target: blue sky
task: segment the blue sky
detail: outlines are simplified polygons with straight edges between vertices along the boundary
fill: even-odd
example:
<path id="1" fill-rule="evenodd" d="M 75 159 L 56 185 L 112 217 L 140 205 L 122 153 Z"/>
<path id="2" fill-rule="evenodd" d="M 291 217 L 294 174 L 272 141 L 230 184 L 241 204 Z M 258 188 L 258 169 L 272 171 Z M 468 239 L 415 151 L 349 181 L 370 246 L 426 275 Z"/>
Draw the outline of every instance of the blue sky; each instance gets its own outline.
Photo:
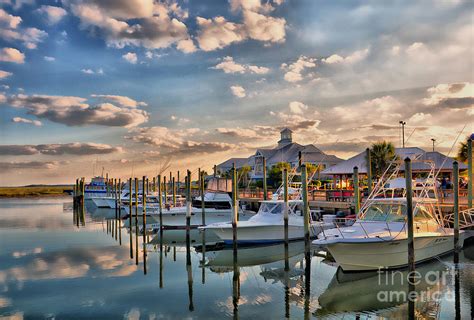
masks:
<path id="1" fill-rule="evenodd" d="M 408 144 L 430 149 L 432 137 L 436 138 L 438 151 L 448 152 L 461 129 L 463 137 L 473 131 L 473 55 L 472 1 L 439 0 L 427 1 L 240 1 L 70 0 L 66 1 L 2 0 L 0 12 L 0 140 L 1 185 L 68 182 L 76 176 L 92 174 L 93 163 L 97 162 L 113 175 L 126 177 L 131 173 L 153 175 L 171 158 L 173 170 L 202 167 L 206 169 L 232 156 L 249 156 L 257 147 L 270 146 L 278 140 L 278 129 L 287 126 L 293 129 L 296 141 L 303 144 L 314 143 L 326 152 L 348 157 L 383 139 L 399 144 L 398 120 L 405 119 L 410 137 Z"/>

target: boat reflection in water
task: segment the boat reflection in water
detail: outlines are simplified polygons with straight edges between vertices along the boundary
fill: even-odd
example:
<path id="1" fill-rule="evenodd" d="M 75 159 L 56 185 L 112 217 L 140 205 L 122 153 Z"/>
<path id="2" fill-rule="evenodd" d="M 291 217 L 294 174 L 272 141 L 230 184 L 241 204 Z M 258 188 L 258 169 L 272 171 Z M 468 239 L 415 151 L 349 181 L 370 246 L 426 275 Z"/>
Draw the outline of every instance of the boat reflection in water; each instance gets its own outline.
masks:
<path id="1" fill-rule="evenodd" d="M 302 261 L 305 247 L 303 241 L 299 241 L 295 242 L 290 242 L 288 246 L 288 252 L 285 256 L 285 244 L 264 245 L 248 247 L 238 247 L 238 253 L 237 264 L 241 267 L 249 266 L 274 264 L 279 266 L 284 267 L 285 259 L 286 255 L 292 262 Z M 207 254 L 208 261 L 206 266 L 213 267 L 229 267 L 233 266 L 234 260 L 232 247 L 227 247 L 222 250 L 210 251 Z"/>
<path id="2" fill-rule="evenodd" d="M 409 311 L 410 295 L 416 298 L 416 313 L 434 319 L 439 318 L 441 299 L 455 301 L 455 290 L 460 291 L 455 282 L 457 265 L 453 264 L 453 254 L 444 258 L 417 266 L 416 271 L 419 280 L 415 280 L 415 286 L 410 286 L 408 279 L 409 273 L 407 269 L 391 271 L 386 270 L 352 273 L 346 273 L 339 267 L 327 288 L 318 298 L 320 308 L 313 313 L 316 317 L 319 317 L 358 313 L 370 313 L 385 318 L 406 318 Z M 471 263 L 468 255 L 461 252 L 459 256 L 459 264 Z M 472 248 L 466 247 L 466 254 Z M 464 268 L 464 273 L 468 270 Z"/>
<path id="3" fill-rule="evenodd" d="M 168 229 L 161 232 L 157 232 L 153 239 L 148 243 L 151 245 L 157 245 L 161 244 L 166 246 L 185 247 L 186 245 L 186 234 L 188 232 L 184 229 Z M 190 229 L 189 231 L 190 245 L 195 247 L 200 246 L 204 244 L 208 246 L 215 245 L 221 241 L 213 232 L 209 232 L 201 231 L 197 229 Z"/>

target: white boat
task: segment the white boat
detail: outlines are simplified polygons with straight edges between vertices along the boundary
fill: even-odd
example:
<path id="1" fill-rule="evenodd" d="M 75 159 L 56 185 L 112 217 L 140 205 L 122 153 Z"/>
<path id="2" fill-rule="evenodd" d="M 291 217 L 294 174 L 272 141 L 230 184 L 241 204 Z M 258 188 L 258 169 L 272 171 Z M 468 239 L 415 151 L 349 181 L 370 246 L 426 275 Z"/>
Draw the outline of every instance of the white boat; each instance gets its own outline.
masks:
<path id="1" fill-rule="evenodd" d="M 267 200 L 261 202 L 258 213 L 247 221 L 238 221 L 237 230 L 237 242 L 243 244 L 273 243 L 277 243 L 285 241 L 284 218 L 285 202 L 282 200 Z M 288 240 L 304 239 L 304 221 L 301 210 L 296 210 L 304 203 L 300 200 L 289 200 L 288 205 Z M 209 229 L 213 231 L 227 244 L 233 243 L 233 227 L 230 221 L 225 223 L 216 223 L 208 225 L 202 229 Z M 310 221 L 310 236 L 314 238 L 324 229 L 334 228 L 334 223 L 330 222 L 314 222 Z"/>
<path id="2" fill-rule="evenodd" d="M 367 208 L 364 214 L 350 226 L 341 227 L 321 233 L 320 239 L 313 241 L 313 244 L 325 247 L 344 271 L 359 271 L 400 268 L 408 266 L 408 245 L 406 217 L 406 198 L 393 198 L 389 199 L 375 199 Z M 422 262 L 453 251 L 454 246 L 453 229 L 444 227 L 438 220 L 433 209 L 437 200 L 424 198 L 414 198 L 414 232 L 415 262 Z M 466 234 L 461 230 L 459 245 L 462 247 Z"/>
<path id="3" fill-rule="evenodd" d="M 90 183 L 85 185 L 84 190 L 84 199 L 87 200 L 91 200 L 96 198 L 100 198 L 106 195 L 107 191 L 106 180 L 104 177 L 100 176 L 92 178 Z"/>
<path id="4" fill-rule="evenodd" d="M 232 221 L 231 198 L 227 193 L 218 193 L 218 196 L 212 194 L 217 192 L 215 192 L 207 192 L 204 199 L 214 199 L 214 207 L 208 207 L 206 204 L 205 213 L 205 225 L 220 222 Z M 183 201 L 178 201 L 178 206 L 174 207 L 168 202 L 165 206 L 161 208 L 162 224 L 161 226 L 165 228 L 180 228 L 186 226 L 187 207 Z M 147 228 L 156 228 L 160 227 L 160 210 L 159 203 L 147 203 L 146 210 L 146 220 Z M 191 215 L 190 226 L 194 228 L 203 225 L 202 220 L 202 210 L 200 202 L 198 207 L 191 206 Z M 252 211 L 243 210 L 239 207 L 239 220 L 247 220 L 256 214 Z M 143 206 L 139 204 L 137 220 L 139 225 L 143 225 Z M 132 208 L 132 226 L 135 225 L 135 208 Z M 124 225 L 127 227 L 131 224 L 128 218 Z M 129 207 L 124 207 L 127 213 L 130 211 Z"/>
<path id="5" fill-rule="evenodd" d="M 328 250 L 344 271 L 358 271 L 401 268 L 408 265 L 407 207 L 406 190 L 400 177 L 404 163 L 400 160 L 391 161 L 389 166 L 358 214 L 355 222 L 350 226 L 341 227 L 322 233 L 318 239 L 312 243 Z M 454 231 L 441 211 L 437 197 L 435 167 L 434 162 L 427 160 L 419 160 L 415 158 L 412 162 L 421 164 L 431 168 L 427 178 L 420 182 L 413 181 L 413 211 L 415 262 L 423 262 L 453 251 L 454 247 Z M 461 229 L 458 246 L 462 247 L 467 234 Z"/>

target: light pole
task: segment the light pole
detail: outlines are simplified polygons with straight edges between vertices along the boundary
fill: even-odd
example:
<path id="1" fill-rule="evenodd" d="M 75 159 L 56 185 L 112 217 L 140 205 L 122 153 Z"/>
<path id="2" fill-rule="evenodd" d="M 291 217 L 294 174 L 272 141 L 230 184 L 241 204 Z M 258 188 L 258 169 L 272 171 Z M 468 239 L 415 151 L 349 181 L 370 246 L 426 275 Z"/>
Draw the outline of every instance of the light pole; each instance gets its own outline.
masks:
<path id="1" fill-rule="evenodd" d="M 401 120 L 402 121 L 399 121 L 400 124 L 402 128 L 402 148 L 405 148 L 404 132 L 404 127 L 406 124 L 406 122 Z"/>
<path id="2" fill-rule="evenodd" d="M 432 138 L 431 137 L 432 145 L 432 150 L 434 153 L 435 149 L 435 143 L 436 139 Z"/>

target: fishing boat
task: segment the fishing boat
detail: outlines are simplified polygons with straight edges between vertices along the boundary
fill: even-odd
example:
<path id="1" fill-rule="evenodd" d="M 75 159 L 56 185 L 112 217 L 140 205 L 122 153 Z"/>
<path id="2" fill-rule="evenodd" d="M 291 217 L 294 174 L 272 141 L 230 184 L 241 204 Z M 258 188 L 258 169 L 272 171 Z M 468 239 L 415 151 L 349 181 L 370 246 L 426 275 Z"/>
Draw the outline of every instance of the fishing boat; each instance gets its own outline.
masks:
<path id="1" fill-rule="evenodd" d="M 408 266 L 408 238 L 406 189 L 401 191 L 402 197 L 394 196 L 393 192 L 387 197 L 387 187 L 394 183 L 386 183 L 398 178 L 403 162 L 398 160 L 392 162 L 382 178 L 359 212 L 356 220 L 351 226 L 343 226 L 321 233 L 318 239 L 312 243 L 327 249 L 344 271 L 359 271 L 402 268 Z M 436 193 L 436 179 L 434 162 L 423 160 L 431 169 L 428 177 L 420 183 L 413 181 L 413 216 L 415 259 L 416 263 L 432 259 L 450 252 L 454 249 L 454 231 L 446 222 L 440 208 Z M 462 247 L 467 234 L 461 229 L 459 239 L 459 246 Z"/>
<path id="2" fill-rule="evenodd" d="M 237 243 L 246 244 L 277 243 L 285 241 L 284 219 L 285 205 L 284 200 L 279 199 L 271 200 L 261 201 L 259 210 L 256 215 L 252 217 L 247 221 L 238 221 L 237 230 Z M 288 240 L 296 240 L 304 238 L 304 220 L 301 208 L 304 202 L 300 200 L 288 200 Z M 224 243 L 229 244 L 233 243 L 233 227 L 231 222 L 226 222 L 222 223 L 215 223 L 201 228 L 214 231 L 221 239 Z M 334 223 L 328 222 L 310 221 L 310 236 L 314 238 L 318 234 L 324 229 L 334 228 Z"/>
<path id="3" fill-rule="evenodd" d="M 158 228 L 161 226 L 169 229 L 186 227 L 186 218 L 188 210 L 187 206 L 183 201 L 179 201 L 175 207 L 169 202 L 162 206 L 160 214 L 160 208 L 158 203 L 151 204 L 147 204 L 146 209 L 146 220 L 147 228 Z M 214 207 L 209 207 L 205 208 L 205 225 L 214 223 L 230 221 L 232 219 L 231 200 L 228 194 L 224 194 L 219 197 L 218 205 Z M 195 207 L 189 202 L 191 215 L 190 224 L 192 228 L 203 226 L 202 206 Z M 256 214 L 252 211 L 244 210 L 239 207 L 239 220 L 247 220 Z M 138 206 L 136 221 L 142 226 L 143 221 L 143 206 Z M 205 194 L 205 199 L 213 196 L 208 193 Z M 130 224 L 128 219 L 124 224 L 127 228 Z M 135 224 L 135 218 L 132 217 L 132 226 Z M 135 215 L 134 207 L 132 209 L 132 216 Z M 124 207 L 128 212 L 130 208 Z M 160 225 L 160 218 L 162 223 Z"/>
<path id="4" fill-rule="evenodd" d="M 85 185 L 84 195 L 84 199 L 87 200 L 91 200 L 96 198 L 100 198 L 106 195 L 107 193 L 106 179 L 105 178 L 101 176 L 97 176 L 92 178 L 90 183 Z"/>
<path id="5" fill-rule="evenodd" d="M 344 271 L 359 271 L 400 268 L 407 266 L 408 262 L 408 242 L 406 217 L 407 213 L 406 198 L 392 198 L 390 199 L 379 199 L 371 203 L 362 216 L 355 221 L 351 226 L 339 227 L 322 233 L 320 239 L 313 241 L 313 244 L 325 247 Z M 433 210 L 436 200 L 430 200 L 423 198 L 413 198 L 415 262 L 422 262 L 453 251 L 454 235 L 454 230 L 443 226 L 439 221 Z M 459 244 L 462 247 L 466 234 L 461 230 Z"/>

